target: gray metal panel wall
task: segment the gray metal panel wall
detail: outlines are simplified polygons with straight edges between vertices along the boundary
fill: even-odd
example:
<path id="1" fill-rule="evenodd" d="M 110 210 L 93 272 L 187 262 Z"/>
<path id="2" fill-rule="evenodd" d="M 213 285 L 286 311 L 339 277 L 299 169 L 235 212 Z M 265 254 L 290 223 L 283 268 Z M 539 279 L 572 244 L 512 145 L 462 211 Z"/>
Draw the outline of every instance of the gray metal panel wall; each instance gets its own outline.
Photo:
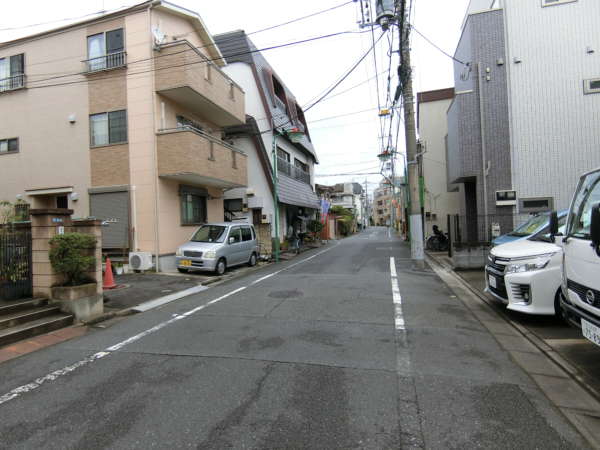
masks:
<path id="1" fill-rule="evenodd" d="M 305 183 L 301 182 L 280 174 L 279 179 L 278 190 L 279 202 L 287 204 L 301 206 L 316 209 L 320 208 L 320 203 L 318 198 L 312 190 L 311 186 Z"/>
<path id="2" fill-rule="evenodd" d="M 121 249 L 125 248 L 129 248 L 129 216 L 129 192 L 115 192 L 90 194 L 90 203 L 91 215 L 101 220 L 107 220 L 116 219 L 117 223 L 112 223 L 102 227 L 102 234 L 103 248 Z"/>

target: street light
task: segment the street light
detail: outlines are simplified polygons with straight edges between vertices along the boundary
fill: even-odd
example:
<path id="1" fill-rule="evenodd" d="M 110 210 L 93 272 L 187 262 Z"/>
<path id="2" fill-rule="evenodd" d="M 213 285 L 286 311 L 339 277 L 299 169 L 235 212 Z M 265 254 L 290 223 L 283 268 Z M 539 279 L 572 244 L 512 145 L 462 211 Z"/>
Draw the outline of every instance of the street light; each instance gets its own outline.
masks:
<path id="1" fill-rule="evenodd" d="M 273 138 L 272 137 L 273 178 L 274 188 L 273 192 L 275 224 L 275 244 L 274 246 L 275 262 L 279 262 L 280 254 L 279 210 L 278 193 L 278 168 L 277 143 L 277 133 L 280 133 L 275 126 L 274 118 L 271 119 L 272 134 Z M 288 130 L 283 130 L 282 134 L 288 137 L 292 142 L 297 143 L 301 140 L 304 135 L 304 133 L 297 128 L 292 128 Z"/>

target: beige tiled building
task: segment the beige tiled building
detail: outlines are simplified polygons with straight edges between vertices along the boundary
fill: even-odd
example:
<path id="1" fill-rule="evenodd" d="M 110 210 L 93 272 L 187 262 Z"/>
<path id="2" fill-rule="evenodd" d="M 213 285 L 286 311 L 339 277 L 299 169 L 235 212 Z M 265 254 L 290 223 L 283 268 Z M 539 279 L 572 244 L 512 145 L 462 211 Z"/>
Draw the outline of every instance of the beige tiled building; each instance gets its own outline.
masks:
<path id="1" fill-rule="evenodd" d="M 106 221 L 103 234 L 104 249 L 152 252 L 166 265 L 178 245 L 188 239 L 195 225 L 208 221 L 224 221 L 223 198 L 225 190 L 247 186 L 247 154 L 221 140 L 223 127 L 245 124 L 245 92 L 221 70 L 225 63 L 207 28 L 196 13 L 162 1 L 149 1 L 133 7 L 58 29 L 0 44 L 0 200 L 22 199 L 34 207 L 70 207 L 76 217 L 97 217 Z"/>

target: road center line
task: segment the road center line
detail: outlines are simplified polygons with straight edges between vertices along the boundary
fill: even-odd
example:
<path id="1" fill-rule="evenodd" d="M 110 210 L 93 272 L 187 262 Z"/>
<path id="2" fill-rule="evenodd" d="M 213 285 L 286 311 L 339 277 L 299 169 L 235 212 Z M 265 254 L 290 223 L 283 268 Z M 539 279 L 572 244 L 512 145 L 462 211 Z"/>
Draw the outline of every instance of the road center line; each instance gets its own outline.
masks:
<path id="1" fill-rule="evenodd" d="M 38 388 L 44 384 L 53 381 L 74 371 L 79 368 L 87 365 L 111 354 L 130 344 L 139 340 L 171 324 L 188 317 L 202 310 L 227 298 L 245 290 L 249 286 L 242 286 L 202 305 L 194 308 L 184 313 L 175 315 L 170 319 L 160 323 L 146 330 L 107 348 L 103 351 L 98 352 L 70 365 L 52 372 L 29 383 L 18 387 L 1 396 L 0 397 L 0 405 Z M 339 243 L 300 261 L 258 279 L 251 283 L 250 286 L 254 285 L 282 272 L 290 269 L 313 259 L 331 250 L 339 245 Z"/>

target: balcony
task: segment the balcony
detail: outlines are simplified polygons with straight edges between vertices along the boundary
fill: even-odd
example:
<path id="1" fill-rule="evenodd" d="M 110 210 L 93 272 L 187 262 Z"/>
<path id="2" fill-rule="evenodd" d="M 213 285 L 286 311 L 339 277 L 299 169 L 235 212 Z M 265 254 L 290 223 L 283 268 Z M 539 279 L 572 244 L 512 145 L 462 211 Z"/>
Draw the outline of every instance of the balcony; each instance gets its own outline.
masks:
<path id="1" fill-rule="evenodd" d="M 305 183 L 310 185 L 310 174 L 297 167 L 294 166 L 286 160 L 282 158 L 278 157 L 278 172 L 286 175 L 297 180 Z"/>
<path id="2" fill-rule="evenodd" d="M 221 127 L 236 125 L 241 125 L 245 123 L 245 92 L 213 63 L 209 61 L 199 52 L 187 42 L 174 42 L 176 43 L 162 45 L 155 58 L 155 86 L 157 92 L 192 111 L 210 119 L 210 121 Z"/>
<path id="3" fill-rule="evenodd" d="M 7 78 L 0 79 L 0 93 L 8 91 L 11 91 L 24 88 L 26 81 L 26 74 L 18 74 Z"/>
<path id="4" fill-rule="evenodd" d="M 247 158 L 246 154 L 220 141 L 197 130 L 189 128 L 178 128 L 158 131 L 157 136 L 158 172 L 160 177 L 172 179 L 188 183 L 228 189 L 247 186 Z"/>
<path id="5" fill-rule="evenodd" d="M 117 52 L 86 60 L 83 62 L 85 66 L 85 72 L 88 74 L 96 72 L 105 71 L 120 68 L 126 67 L 127 62 L 126 52 Z"/>

